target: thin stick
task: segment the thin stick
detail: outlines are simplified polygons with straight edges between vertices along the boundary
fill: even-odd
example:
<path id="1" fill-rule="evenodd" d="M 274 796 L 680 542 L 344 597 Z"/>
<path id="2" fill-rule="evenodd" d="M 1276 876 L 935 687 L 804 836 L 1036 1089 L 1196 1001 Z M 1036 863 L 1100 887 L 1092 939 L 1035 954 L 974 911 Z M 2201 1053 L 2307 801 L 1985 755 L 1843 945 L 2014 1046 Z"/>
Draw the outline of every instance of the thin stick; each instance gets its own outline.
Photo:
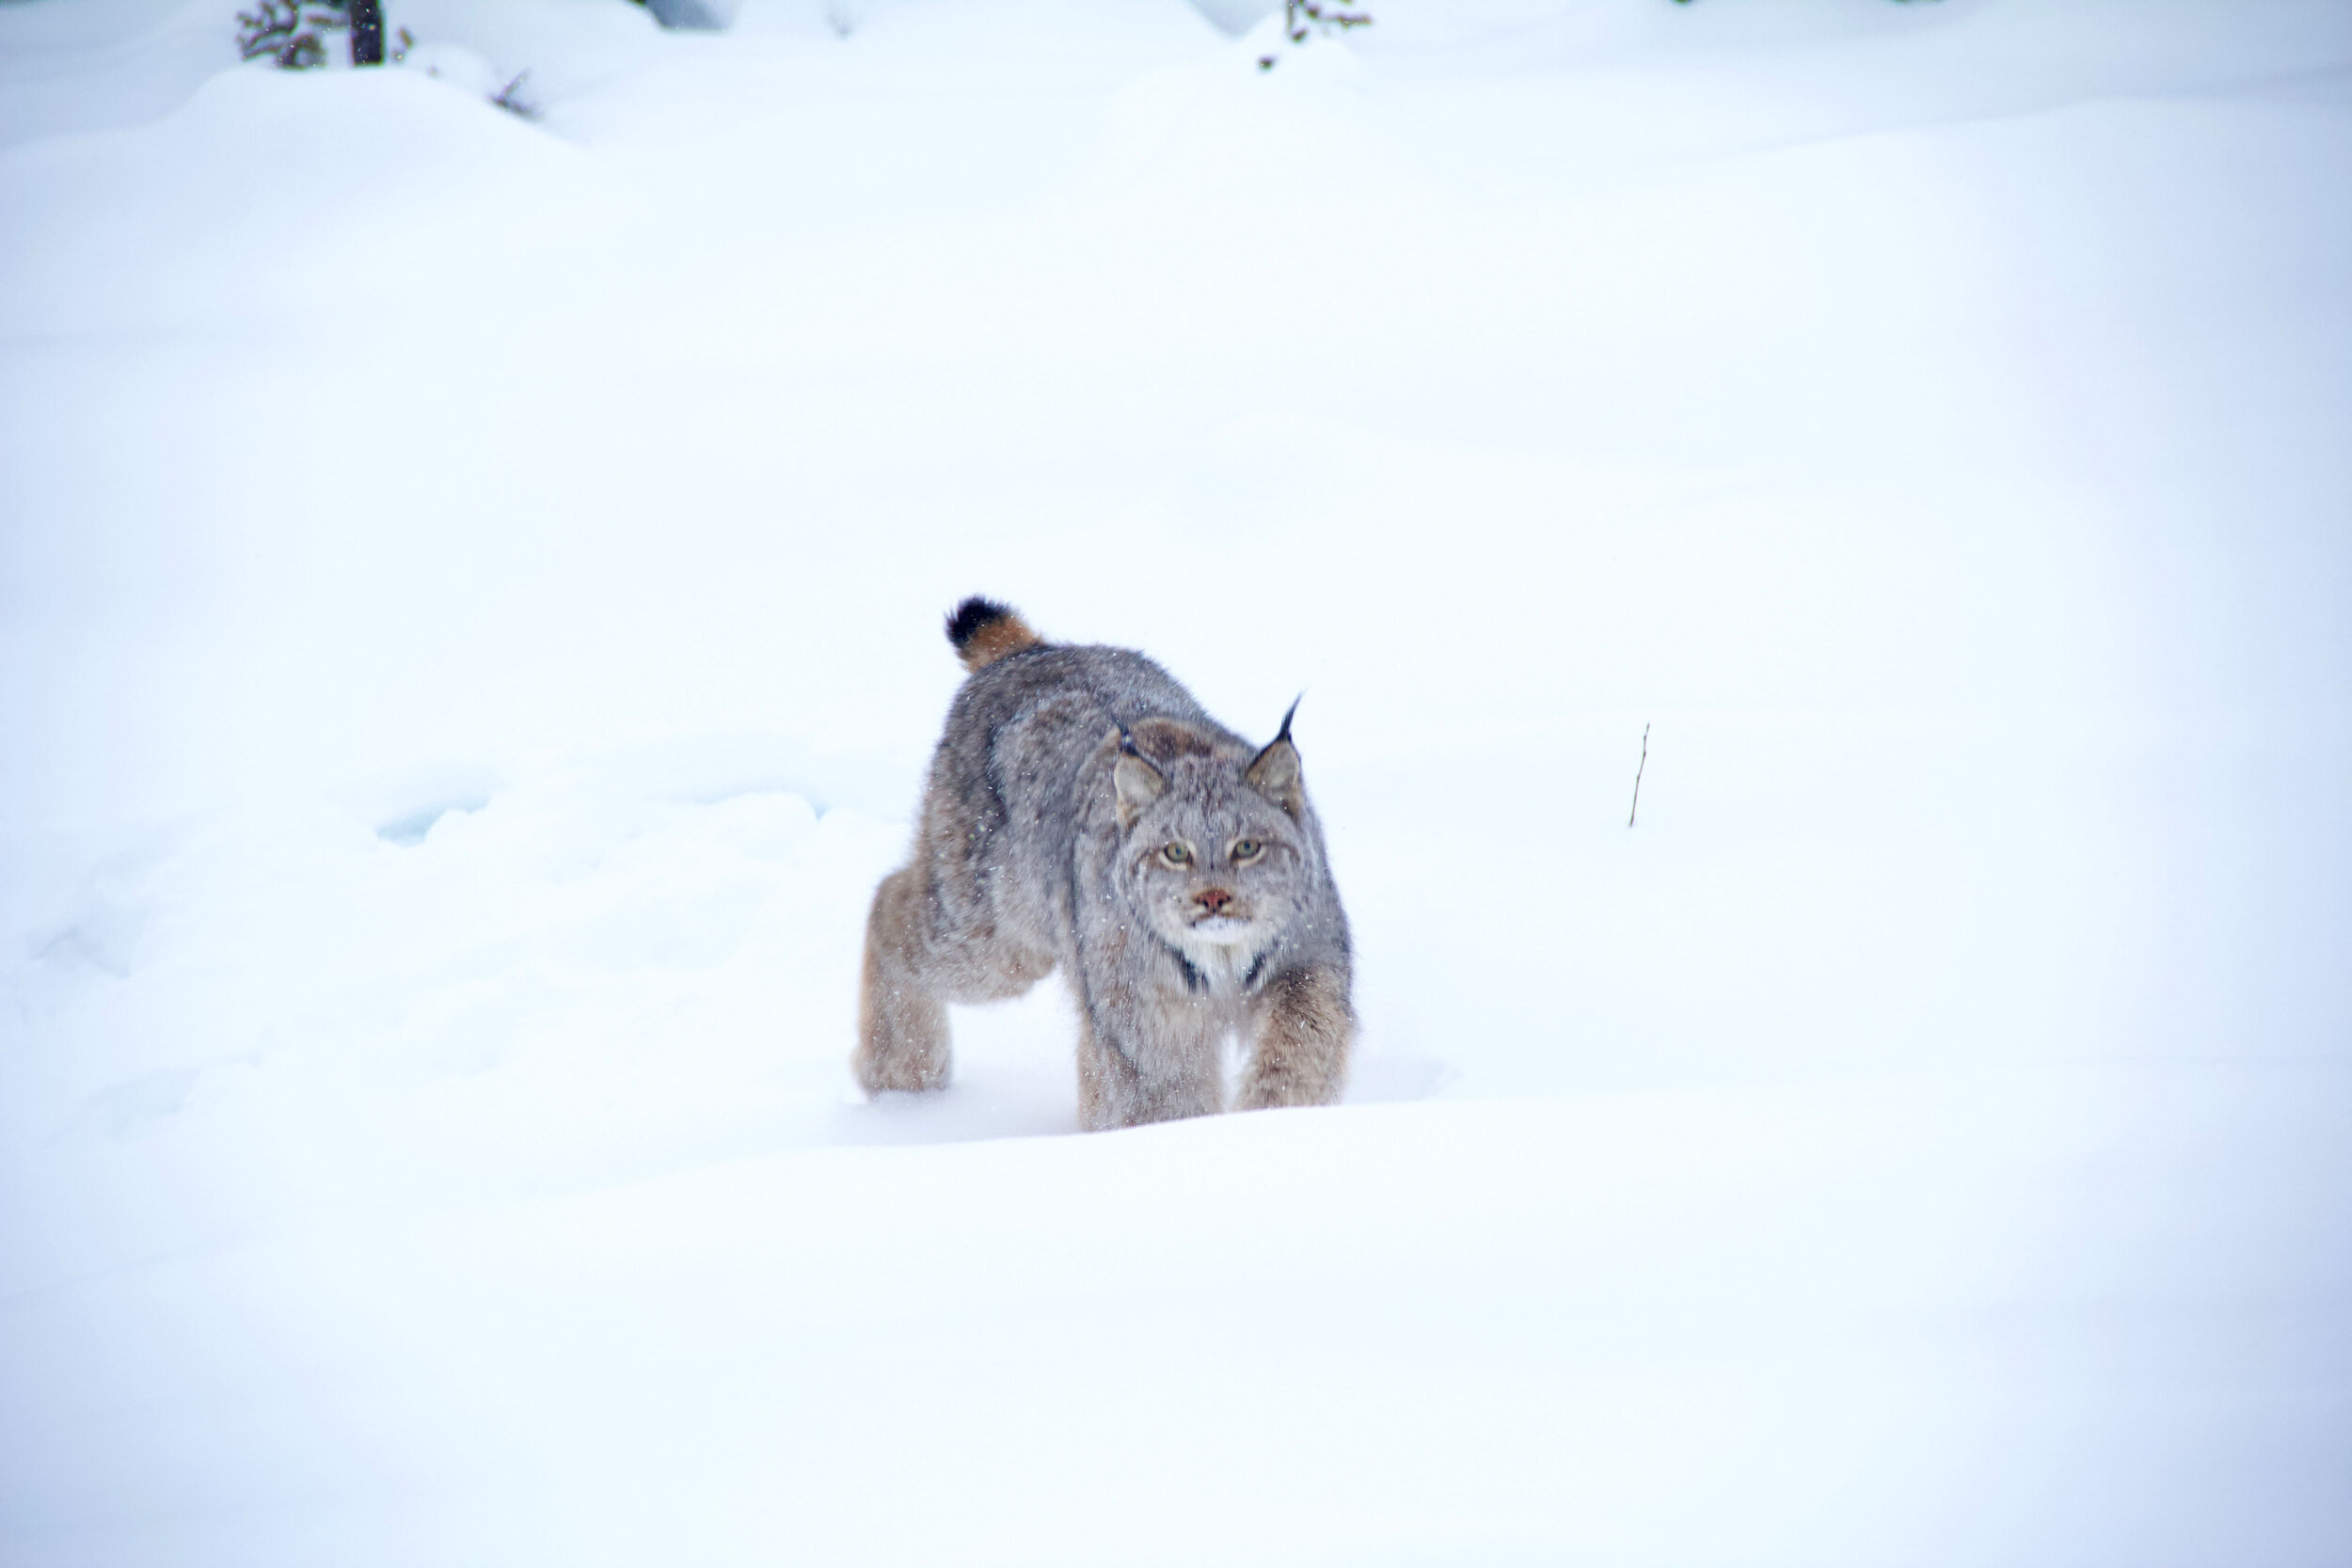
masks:
<path id="1" fill-rule="evenodd" d="M 1628 827 L 1633 829 L 1638 812 L 1639 791 L 1643 774 L 1645 769 L 1647 743 L 1650 726 L 1645 723 L 1642 743 L 1641 757 L 1634 784 L 1631 808 L 1629 815 Z"/>

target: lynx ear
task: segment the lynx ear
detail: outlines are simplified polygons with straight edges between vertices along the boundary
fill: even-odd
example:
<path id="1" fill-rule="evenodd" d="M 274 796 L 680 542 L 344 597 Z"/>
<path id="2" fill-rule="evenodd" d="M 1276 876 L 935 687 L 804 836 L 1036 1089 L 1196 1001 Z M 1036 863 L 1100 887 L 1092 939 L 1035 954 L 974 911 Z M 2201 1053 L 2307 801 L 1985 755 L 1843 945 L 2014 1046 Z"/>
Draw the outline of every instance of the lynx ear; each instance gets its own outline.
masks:
<path id="1" fill-rule="evenodd" d="M 1139 752 L 1132 736 L 1122 728 L 1115 731 L 1120 747 L 1113 769 L 1118 819 L 1122 830 L 1132 826 L 1144 810 L 1166 791 L 1167 781 L 1155 767 Z"/>
<path id="2" fill-rule="evenodd" d="M 1258 754 L 1245 773 L 1246 782 L 1295 818 L 1300 815 L 1306 802 L 1299 755 L 1290 737 L 1291 722 L 1300 699 L 1295 699 L 1285 715 L 1277 736 Z"/>

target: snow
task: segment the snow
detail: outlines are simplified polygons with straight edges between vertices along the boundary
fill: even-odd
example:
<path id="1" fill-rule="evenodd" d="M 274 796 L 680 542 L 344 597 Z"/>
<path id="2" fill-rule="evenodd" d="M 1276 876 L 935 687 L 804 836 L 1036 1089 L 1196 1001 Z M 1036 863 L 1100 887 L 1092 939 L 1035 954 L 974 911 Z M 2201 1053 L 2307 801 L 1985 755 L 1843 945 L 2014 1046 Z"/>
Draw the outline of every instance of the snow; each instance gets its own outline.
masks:
<path id="1" fill-rule="evenodd" d="M 744 0 L 724 32 L 669 33 L 624 0 L 416 0 L 388 8 L 421 46 L 405 68 L 289 74 L 236 63 L 230 3 L 7 0 L 0 40 L 0 1560 L 29 1563 L 2335 1563 L 2352 1548 L 2352 14 L 2333 2 L 2157 0 L 1393 0 L 1354 37 L 1284 45 L 1255 6 L 1157 0 Z M 958 674 L 937 617 L 967 592 L 1008 598 L 1051 636 L 1144 647 L 1244 733 L 1269 733 L 1288 703 L 1360 947 L 1361 1050 L 1347 1105 L 1077 1137 L 1068 1005 L 1056 991 L 958 1015 L 959 1082 L 933 1101 L 860 1103 L 845 1072 L 864 902 L 902 851 L 926 754 Z M 524 70 L 536 123 L 482 102 Z"/>

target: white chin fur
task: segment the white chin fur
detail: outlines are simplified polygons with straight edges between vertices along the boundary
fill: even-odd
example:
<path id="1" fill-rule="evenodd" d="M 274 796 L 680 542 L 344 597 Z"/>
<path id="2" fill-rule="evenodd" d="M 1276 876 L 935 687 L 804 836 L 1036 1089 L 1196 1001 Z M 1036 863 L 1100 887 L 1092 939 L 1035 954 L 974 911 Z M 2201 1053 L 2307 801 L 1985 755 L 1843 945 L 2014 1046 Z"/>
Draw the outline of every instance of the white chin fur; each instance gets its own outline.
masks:
<path id="1" fill-rule="evenodd" d="M 1189 941 L 1220 947 L 1234 945 L 1244 942 L 1254 928 L 1254 922 L 1227 916 L 1215 916 L 1191 924 L 1186 934 Z"/>

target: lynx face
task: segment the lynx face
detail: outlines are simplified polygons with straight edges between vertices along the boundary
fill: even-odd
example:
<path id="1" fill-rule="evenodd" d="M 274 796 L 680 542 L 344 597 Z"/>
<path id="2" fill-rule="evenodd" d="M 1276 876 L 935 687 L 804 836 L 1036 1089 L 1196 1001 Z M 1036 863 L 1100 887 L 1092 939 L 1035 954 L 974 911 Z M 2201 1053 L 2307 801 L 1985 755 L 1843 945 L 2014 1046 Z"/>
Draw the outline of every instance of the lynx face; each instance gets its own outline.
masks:
<path id="1" fill-rule="evenodd" d="M 1273 780 L 1263 756 L 1253 765 L 1202 749 L 1155 762 L 1139 752 L 1121 754 L 1114 769 L 1124 832 L 1118 875 L 1127 901 L 1163 940 L 1187 952 L 1263 949 L 1294 919 L 1311 894 L 1310 865 L 1298 823 L 1268 786 Z M 1285 781 L 1296 790 L 1295 754 L 1285 741 L 1278 743 L 1291 760 Z"/>

